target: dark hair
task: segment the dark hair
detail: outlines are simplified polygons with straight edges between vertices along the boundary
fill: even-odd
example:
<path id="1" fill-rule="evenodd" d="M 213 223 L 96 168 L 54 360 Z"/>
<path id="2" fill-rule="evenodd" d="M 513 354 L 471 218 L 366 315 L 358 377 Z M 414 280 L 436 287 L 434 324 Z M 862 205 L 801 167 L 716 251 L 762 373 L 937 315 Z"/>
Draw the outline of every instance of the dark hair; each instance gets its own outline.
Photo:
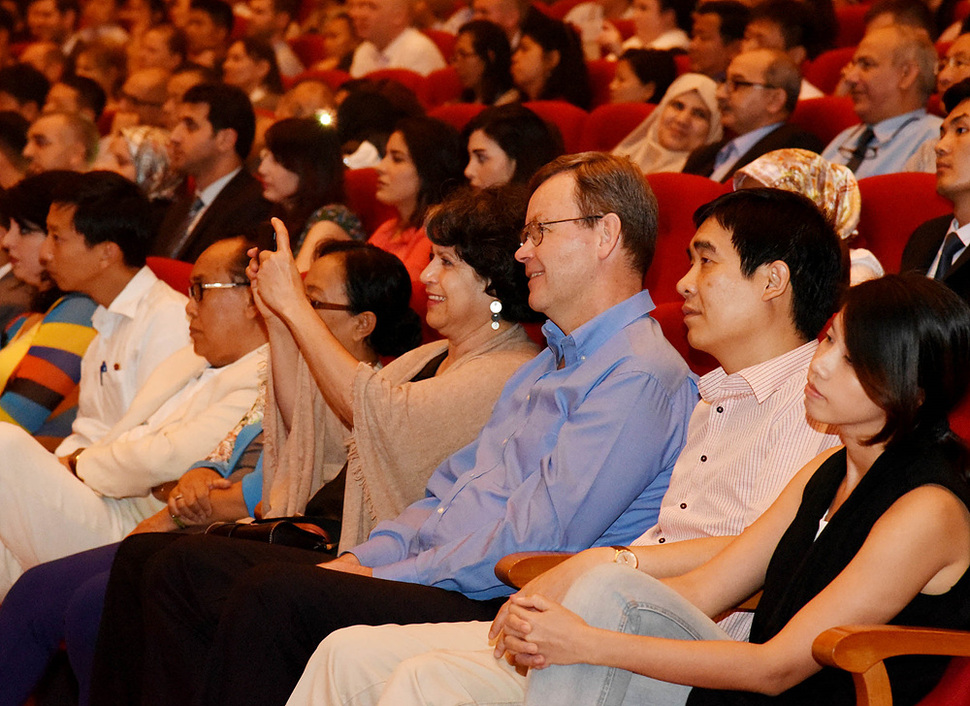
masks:
<path id="1" fill-rule="evenodd" d="M 219 83 L 205 83 L 195 85 L 187 90 L 182 98 L 182 103 L 204 104 L 208 106 L 208 120 L 214 132 L 232 128 L 236 134 L 235 151 L 240 158 L 245 160 L 251 149 L 255 133 L 255 115 L 251 102 L 243 89 Z"/>
<path id="2" fill-rule="evenodd" d="M 271 44 L 267 40 L 251 37 L 245 37 L 236 40 L 233 44 L 241 44 L 247 56 L 255 62 L 266 61 L 269 68 L 262 84 L 272 93 L 279 95 L 285 92 L 275 52 Z"/>
<path id="3" fill-rule="evenodd" d="M 406 144 L 420 181 L 420 185 L 415 209 L 408 222 L 409 226 L 420 228 L 429 207 L 441 202 L 451 191 L 464 183 L 463 169 L 466 163 L 465 154 L 459 133 L 451 125 L 430 117 L 412 117 L 400 121 L 395 127 L 395 132 L 400 132 Z"/>
<path id="4" fill-rule="evenodd" d="M 966 100 L 970 100 L 970 78 L 957 82 L 945 91 L 942 97 L 942 101 L 947 114 L 951 113 L 961 103 Z"/>
<path id="5" fill-rule="evenodd" d="M 6 93 L 14 98 L 21 106 L 31 102 L 35 103 L 39 111 L 44 105 L 50 86 L 48 79 L 38 70 L 29 64 L 18 63 L 0 69 L 0 92 Z"/>
<path id="6" fill-rule="evenodd" d="M 273 11 L 277 14 L 287 14 L 291 21 L 297 21 L 301 5 L 300 0 L 273 0 Z"/>
<path id="7" fill-rule="evenodd" d="M 468 33 L 471 37 L 474 50 L 484 65 L 480 88 L 482 102 L 488 105 L 493 104 L 497 98 L 511 89 L 513 84 L 510 72 L 511 58 L 511 50 L 508 38 L 504 30 L 497 25 L 486 20 L 473 20 L 461 26 L 457 35 Z M 466 87 L 461 96 L 463 102 L 472 102 L 476 100 L 475 89 Z"/>
<path id="8" fill-rule="evenodd" d="M 187 73 L 196 73 L 200 78 L 199 83 L 219 83 L 220 78 L 219 73 L 212 68 L 192 62 L 184 62 L 172 71 L 171 76 L 181 75 Z"/>
<path id="9" fill-rule="evenodd" d="M 95 63 L 100 71 L 107 72 L 113 70 L 117 72 L 113 85 L 109 87 L 108 91 L 111 96 L 116 93 L 126 77 L 126 67 L 127 57 L 124 47 L 107 41 L 95 41 L 84 45 L 77 53 L 77 56 L 86 55 Z"/>
<path id="10" fill-rule="evenodd" d="M 95 121 L 100 118 L 106 104 L 107 98 L 104 90 L 98 82 L 84 76 L 64 75 L 59 82 L 69 87 L 77 93 L 79 107 L 93 111 Z"/>
<path id="11" fill-rule="evenodd" d="M 574 201 L 580 213 L 588 215 L 615 213 L 621 222 L 621 244 L 627 254 L 631 268 L 643 275 L 647 272 L 654 256 L 658 227 L 658 206 L 657 201 L 642 171 L 627 158 L 599 152 L 584 152 L 561 156 L 543 167 L 532 178 L 529 187 L 533 193 L 547 180 L 561 173 L 570 173 L 574 181 Z M 579 221 L 589 227 L 591 222 Z"/>
<path id="12" fill-rule="evenodd" d="M 369 141 L 383 157 L 387 140 L 398 122 L 407 117 L 424 117 L 425 111 L 412 91 L 399 82 L 388 79 L 353 79 L 341 85 L 340 90 L 348 93 L 337 109 L 337 127 L 340 140 L 346 151 L 355 151 L 362 141 Z"/>
<path id="13" fill-rule="evenodd" d="M 723 43 L 728 44 L 739 41 L 743 39 L 744 31 L 749 19 L 750 11 L 747 6 L 736 0 L 709 0 L 698 5 L 694 15 L 715 14 L 720 18 L 719 33 Z"/>
<path id="14" fill-rule="evenodd" d="M 130 267 L 143 267 L 153 236 L 151 209 L 147 198 L 135 183 L 115 173 L 104 171 L 94 171 L 86 173 L 69 173 L 73 176 L 65 175 L 52 197 L 53 203 L 75 206 L 73 223 L 74 229 L 83 236 L 88 248 L 105 241 L 116 243 L 122 252 L 125 264 Z"/>
<path id="15" fill-rule="evenodd" d="M 542 120 L 537 114 L 520 104 L 509 104 L 485 109 L 468 122 L 463 132 L 465 144 L 473 132 L 480 130 L 497 144 L 509 158 L 515 160 L 515 169 L 510 182 L 527 184 L 535 172 L 545 164 L 564 153 L 563 141 L 558 128 Z"/>
<path id="16" fill-rule="evenodd" d="M 22 170 L 26 168 L 27 162 L 22 153 L 27 143 L 27 133 L 30 124 L 28 120 L 18 113 L 13 111 L 0 111 L 0 152 L 16 167 Z"/>
<path id="17" fill-rule="evenodd" d="M 943 284 L 915 273 L 889 275 L 862 283 L 848 290 L 843 308 L 844 342 L 854 370 L 865 392 L 886 414 L 886 425 L 865 443 L 893 442 L 920 437 L 936 442 L 951 436 L 946 415 L 964 397 L 970 377 L 970 306 Z"/>
<path id="18" fill-rule="evenodd" d="M 164 32 L 166 36 L 165 40 L 169 53 L 180 56 L 184 62 L 188 51 L 187 38 L 184 32 L 168 21 L 163 23 L 153 24 L 148 31 L 160 31 Z"/>
<path id="19" fill-rule="evenodd" d="M 839 237 L 813 201 L 800 194 L 777 189 L 758 188 L 740 190 L 726 194 L 697 209 L 693 218 L 696 227 L 713 218 L 719 226 L 731 233 L 731 242 L 739 256 L 742 275 L 749 279 L 761 265 L 780 260 L 788 266 L 792 291 L 792 323 L 806 341 L 815 338 L 837 307 L 841 287 L 847 275 Z"/>
<path id="20" fill-rule="evenodd" d="M 456 255 L 486 281 L 485 292 L 502 303 L 501 317 L 512 322 L 539 322 L 545 319 L 528 306 L 529 288 L 523 265 L 515 260 L 514 254 L 520 245 L 520 235 L 525 218 L 529 194 L 523 185 L 507 185 L 477 190 L 467 187 L 453 193 L 433 210 L 426 227 L 428 237 L 435 245 L 454 248 Z"/>
<path id="21" fill-rule="evenodd" d="M 677 76 L 677 70 L 673 52 L 664 50 L 634 48 L 625 50 L 618 60 L 627 62 L 639 81 L 643 84 L 654 83 L 655 89 L 650 103 L 659 103 L 659 99 L 665 94 L 670 85 Z"/>
<path id="22" fill-rule="evenodd" d="M 925 30 L 931 40 L 935 40 L 938 34 L 933 14 L 929 7 L 920 0 L 876 0 L 865 13 L 864 20 L 866 25 L 881 14 L 892 14 L 894 25 L 902 25 Z"/>
<path id="23" fill-rule="evenodd" d="M 13 34 L 16 28 L 17 21 L 13 14 L 6 7 L 0 7 L 0 31 L 6 30 L 9 34 Z"/>
<path id="24" fill-rule="evenodd" d="M 280 165 L 299 176 L 298 188 L 290 203 L 282 210 L 286 217 L 282 219 L 294 238 L 301 234 L 310 215 L 321 206 L 334 203 L 342 203 L 344 199 L 343 184 L 344 167 L 336 130 L 321 125 L 317 120 L 306 118 L 288 118 L 277 122 L 268 128 L 265 135 L 266 147 Z"/>
<path id="25" fill-rule="evenodd" d="M 576 30 L 562 22 L 549 18 L 538 11 L 529 14 L 521 29 L 523 37 L 527 36 L 538 44 L 545 52 L 558 51 L 559 61 L 550 74 L 538 98 L 542 100 L 564 100 L 588 111 L 592 100 L 592 92 L 580 38 Z"/>
<path id="26" fill-rule="evenodd" d="M 230 282 L 250 284 L 246 271 L 251 259 L 247 253 L 253 248 L 258 247 L 257 243 L 246 236 L 241 235 L 215 242 L 222 242 L 226 241 L 238 244 L 237 250 L 234 254 L 232 259 L 226 264 L 226 269 Z"/>
<path id="27" fill-rule="evenodd" d="M 370 244 L 356 241 L 326 240 L 317 247 L 317 259 L 337 253 L 342 257 L 345 276 L 345 288 L 352 314 L 371 311 L 376 316 L 376 326 L 366 340 L 372 350 L 380 356 L 398 356 L 416 347 L 421 341 L 421 321 L 417 313 L 410 308 L 411 286 L 410 276 L 399 258 Z"/>
<path id="28" fill-rule="evenodd" d="M 815 13 L 805 3 L 798 0 L 770 0 L 752 9 L 748 23 L 759 21 L 769 22 L 777 27 L 783 38 L 786 50 L 800 46 L 804 48 L 808 58 L 813 59 L 826 48 L 819 34 Z"/>
<path id="29" fill-rule="evenodd" d="M 191 10 L 199 10 L 207 14 L 211 19 L 214 24 L 225 29 L 227 33 L 232 30 L 234 21 L 233 11 L 230 5 L 222 0 L 192 0 L 190 6 Z"/>
<path id="30" fill-rule="evenodd" d="M 689 32 L 691 24 L 691 18 L 695 3 L 689 0 L 659 0 L 658 5 L 661 13 L 672 10 L 674 11 L 676 19 L 676 25 L 681 29 Z"/>

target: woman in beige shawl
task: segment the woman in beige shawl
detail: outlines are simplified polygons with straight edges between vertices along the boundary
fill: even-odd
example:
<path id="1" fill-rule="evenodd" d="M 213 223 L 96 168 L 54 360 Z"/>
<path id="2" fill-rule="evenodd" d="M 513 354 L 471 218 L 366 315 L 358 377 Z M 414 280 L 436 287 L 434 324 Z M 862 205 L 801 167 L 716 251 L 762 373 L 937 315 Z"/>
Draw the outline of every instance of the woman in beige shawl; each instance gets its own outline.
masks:
<path id="1" fill-rule="evenodd" d="M 670 86 L 659 104 L 648 117 L 614 148 L 613 154 L 627 156 L 646 173 L 669 172 L 680 172 L 691 152 L 699 147 L 716 142 L 722 135 L 719 113 L 715 96 L 716 84 L 713 80 L 700 74 L 688 73 L 677 78 Z"/>
<path id="2" fill-rule="evenodd" d="M 333 327 L 341 324 L 320 318 L 304 296 L 281 222 L 274 220 L 280 251 L 262 253 L 253 282 L 256 296 L 266 314 L 270 335 L 272 374 L 270 411 L 265 419 L 267 454 L 264 466 L 264 516 L 297 514 L 326 477 L 322 462 L 328 451 L 320 427 L 326 424 L 325 404 L 350 430 L 341 548 L 360 543 L 380 520 L 393 517 L 422 495 L 427 478 L 442 460 L 476 438 L 509 376 L 538 351 L 518 322 L 538 319 L 527 306 L 528 288 L 523 269 L 513 260 L 525 211 L 525 196 L 516 188 L 457 193 L 438 208 L 428 221 L 427 231 L 433 245 L 431 262 L 420 277 L 428 292 L 428 324 L 445 338 L 415 349 L 378 371 L 352 357 L 337 341 Z M 343 324 L 367 332 L 367 318 Z"/>

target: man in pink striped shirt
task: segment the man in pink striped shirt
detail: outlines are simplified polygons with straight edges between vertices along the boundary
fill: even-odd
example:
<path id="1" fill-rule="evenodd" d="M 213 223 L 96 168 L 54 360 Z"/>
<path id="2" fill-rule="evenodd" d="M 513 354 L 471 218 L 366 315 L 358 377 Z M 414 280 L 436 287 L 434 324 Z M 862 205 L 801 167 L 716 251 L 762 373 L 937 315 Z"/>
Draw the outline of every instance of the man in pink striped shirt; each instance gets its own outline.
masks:
<path id="1" fill-rule="evenodd" d="M 819 453 L 838 444 L 838 436 L 806 417 L 803 390 L 818 334 L 836 308 L 840 284 L 845 281 L 838 238 L 813 203 L 799 194 L 756 188 L 730 193 L 699 209 L 694 218 L 698 229 L 688 248 L 691 267 L 679 283 L 690 345 L 714 356 L 722 366 L 699 379 L 700 400 L 691 417 L 686 444 L 677 461 L 656 524 L 635 541 L 633 547 L 605 547 L 586 550 L 532 581 L 522 590 L 560 602 L 573 581 L 595 565 L 610 562 L 625 563 L 658 577 L 679 575 L 708 560 L 771 504 L 792 476 Z M 525 679 L 502 660 L 493 659 L 484 622 L 428 625 L 355 627 L 332 633 L 315 652 L 289 704 L 344 704 L 349 694 L 357 695 L 354 704 L 404 704 L 515 703 L 523 699 Z M 746 639 L 750 621 L 747 614 L 734 614 L 720 625 L 736 639 Z M 491 637 L 499 635 L 505 613 L 504 607 L 492 627 Z"/>

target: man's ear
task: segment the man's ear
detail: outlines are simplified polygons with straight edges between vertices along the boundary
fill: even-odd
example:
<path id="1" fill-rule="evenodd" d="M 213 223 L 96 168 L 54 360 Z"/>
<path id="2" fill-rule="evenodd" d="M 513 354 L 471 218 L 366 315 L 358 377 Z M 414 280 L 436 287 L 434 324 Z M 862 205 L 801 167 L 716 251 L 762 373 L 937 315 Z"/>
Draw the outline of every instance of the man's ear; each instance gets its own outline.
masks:
<path id="1" fill-rule="evenodd" d="M 600 234 L 597 245 L 599 255 L 601 259 L 606 259 L 616 248 L 620 242 L 622 226 L 619 217 L 613 212 L 605 214 L 600 220 Z"/>
<path id="2" fill-rule="evenodd" d="M 100 260 L 102 267 L 106 267 L 112 264 L 124 262 L 124 255 L 119 245 L 113 241 L 104 241 L 94 246 L 100 250 Z"/>
<path id="3" fill-rule="evenodd" d="M 912 88 L 919 78 L 919 71 L 917 66 L 913 63 L 907 63 L 900 67 L 899 79 L 897 84 L 900 90 L 904 92 Z"/>
<path id="4" fill-rule="evenodd" d="M 231 128 L 225 128 L 215 133 L 216 144 L 220 151 L 224 153 L 235 151 L 235 147 L 238 135 L 235 129 Z"/>
<path id="5" fill-rule="evenodd" d="M 769 301 L 781 296 L 790 291 L 790 271 L 787 263 L 781 260 L 777 260 L 763 266 L 765 268 L 766 280 L 765 288 L 762 297 L 763 301 Z"/>

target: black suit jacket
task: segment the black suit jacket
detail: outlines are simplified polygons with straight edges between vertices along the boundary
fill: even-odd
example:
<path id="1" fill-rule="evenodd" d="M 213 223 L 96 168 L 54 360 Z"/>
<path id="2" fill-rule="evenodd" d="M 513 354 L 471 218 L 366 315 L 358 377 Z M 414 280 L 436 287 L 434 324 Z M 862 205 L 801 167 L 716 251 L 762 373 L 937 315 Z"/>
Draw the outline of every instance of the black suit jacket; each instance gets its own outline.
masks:
<path id="1" fill-rule="evenodd" d="M 734 163 L 727 175 L 721 182 L 724 183 L 731 179 L 735 171 L 767 153 L 775 150 L 787 148 L 800 148 L 820 153 L 824 146 L 818 137 L 786 123 L 771 132 L 756 143 Z M 714 170 L 715 159 L 720 149 L 731 140 L 724 139 L 717 143 L 701 147 L 691 153 L 682 171 L 686 173 L 709 177 Z"/>
<path id="2" fill-rule="evenodd" d="M 929 220 L 918 227 L 909 238 L 902 254 L 900 272 L 914 271 L 925 275 L 941 247 L 953 218 L 952 214 Z M 950 267 L 942 282 L 970 303 L 970 247 L 967 247 Z"/>
<path id="3" fill-rule="evenodd" d="M 262 247 L 269 247 L 272 240 L 272 230 L 268 223 L 272 205 L 263 198 L 261 183 L 243 168 L 240 172 L 227 183 L 205 211 L 187 239 L 180 243 L 184 225 L 195 194 L 186 194 L 176 200 L 167 210 L 152 248 L 152 254 L 192 262 L 196 260 L 201 252 L 218 240 L 243 235 L 253 238 Z"/>

